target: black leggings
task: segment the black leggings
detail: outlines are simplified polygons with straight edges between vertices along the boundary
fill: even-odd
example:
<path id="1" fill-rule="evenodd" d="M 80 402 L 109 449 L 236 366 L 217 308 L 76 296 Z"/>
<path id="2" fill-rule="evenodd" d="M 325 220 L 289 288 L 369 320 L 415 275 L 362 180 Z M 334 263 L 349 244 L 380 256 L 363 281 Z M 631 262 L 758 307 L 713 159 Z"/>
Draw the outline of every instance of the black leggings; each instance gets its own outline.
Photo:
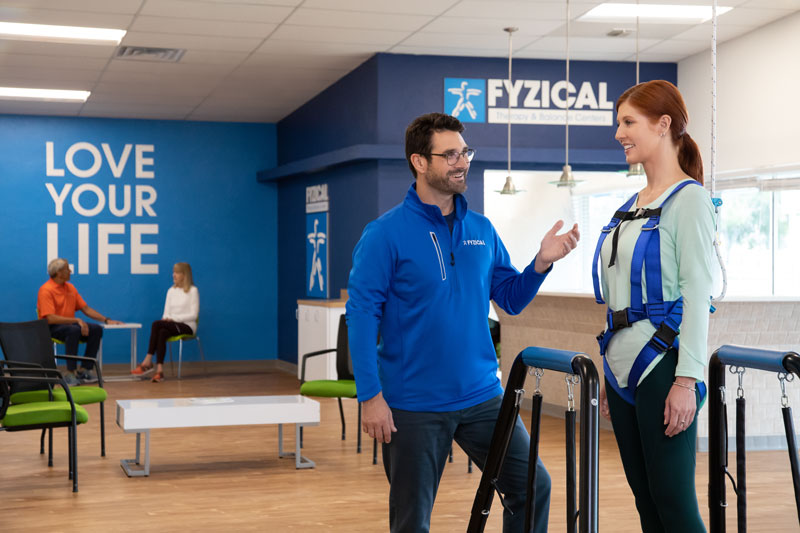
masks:
<path id="1" fill-rule="evenodd" d="M 184 323 L 165 320 L 157 320 L 152 323 L 149 345 L 147 354 L 156 354 L 158 364 L 163 364 L 166 353 L 166 342 L 169 337 L 184 334 L 193 334 L 191 327 Z"/>

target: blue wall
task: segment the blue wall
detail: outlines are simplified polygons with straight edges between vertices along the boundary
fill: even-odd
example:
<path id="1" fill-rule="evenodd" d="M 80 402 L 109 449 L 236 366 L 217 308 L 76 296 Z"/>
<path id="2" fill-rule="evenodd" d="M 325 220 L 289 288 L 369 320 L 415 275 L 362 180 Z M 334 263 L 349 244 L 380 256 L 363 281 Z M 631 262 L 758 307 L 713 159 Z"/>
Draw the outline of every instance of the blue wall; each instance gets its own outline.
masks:
<path id="1" fill-rule="evenodd" d="M 256 183 L 256 171 L 276 165 L 276 126 L 271 124 L 247 124 L 11 116 L 0 116 L 0 271 L 0 321 L 20 321 L 34 318 L 37 289 L 47 280 L 48 224 L 57 224 L 58 254 L 74 264 L 73 282 L 89 305 L 111 318 L 144 324 L 139 336 L 139 360 L 146 352 L 150 322 L 161 317 L 165 294 L 171 283 L 172 265 L 179 260 L 191 263 L 201 300 L 199 333 L 209 360 L 275 359 L 277 351 L 277 185 Z M 112 331 L 104 337 L 104 361 L 129 362 L 129 333 Z M 120 253 L 108 254 L 108 273 L 99 273 L 99 227 L 114 229 L 107 241 L 122 248 Z M 139 257 L 143 267 L 133 268 L 132 231 L 143 224 L 152 232 L 141 237 L 145 253 Z M 122 209 L 124 187 L 131 187 L 131 211 L 118 217 L 109 210 L 110 187 L 116 187 L 116 206 Z M 101 146 L 106 143 L 117 165 L 126 145 L 132 145 L 128 161 L 115 178 Z M 80 171 L 92 168 L 94 150 L 102 156 L 99 170 L 84 178 L 70 171 L 69 162 Z M 79 224 L 88 226 L 88 239 L 82 247 L 89 261 L 79 262 Z M 137 215 L 135 207 L 136 186 L 146 199 L 155 193 L 154 201 Z M 59 216 L 47 183 L 57 195 L 71 185 Z M 106 206 L 95 215 L 90 211 L 98 204 L 97 190 L 102 192 Z M 137 178 L 135 145 L 143 145 L 140 167 Z M 89 186 L 79 197 L 77 211 L 72 198 L 78 186 Z M 66 151 L 77 143 L 89 143 L 69 157 Z M 187 358 L 198 358 L 191 342 Z M 52 142 L 52 159 L 48 164 L 47 143 Z"/>
<path id="2" fill-rule="evenodd" d="M 444 78 L 507 78 L 507 59 L 483 58 L 378 54 L 278 123 L 279 167 L 259 173 L 259 181 L 279 184 L 279 213 L 279 358 L 296 363 L 297 353 L 297 322 L 295 316 L 297 298 L 306 298 L 304 214 L 305 186 L 328 183 L 330 198 L 330 297 L 337 297 L 341 288 L 346 288 L 353 248 L 366 224 L 401 201 L 413 180 L 404 157 L 404 130 L 416 116 L 433 111 L 444 112 Z M 512 129 L 512 166 L 519 170 L 559 170 L 564 162 L 564 125 L 514 125 Z M 467 123 L 464 138 L 478 153 L 470 168 L 467 197 L 471 209 L 483 212 L 483 172 L 488 169 L 506 169 L 506 123 Z M 578 127 L 570 126 L 570 162 L 576 170 L 617 170 L 625 167 L 624 155 L 614 137 L 615 125 Z M 612 102 L 636 80 L 634 63 L 572 61 L 571 80 L 578 88 L 583 81 L 607 83 L 607 99 Z M 519 59 L 514 62 L 514 80 L 562 80 L 565 68 L 564 61 Z M 677 65 L 673 63 L 642 63 L 641 81 L 659 78 L 677 82 Z M 505 93 L 496 103 L 498 108 L 508 105 Z"/>

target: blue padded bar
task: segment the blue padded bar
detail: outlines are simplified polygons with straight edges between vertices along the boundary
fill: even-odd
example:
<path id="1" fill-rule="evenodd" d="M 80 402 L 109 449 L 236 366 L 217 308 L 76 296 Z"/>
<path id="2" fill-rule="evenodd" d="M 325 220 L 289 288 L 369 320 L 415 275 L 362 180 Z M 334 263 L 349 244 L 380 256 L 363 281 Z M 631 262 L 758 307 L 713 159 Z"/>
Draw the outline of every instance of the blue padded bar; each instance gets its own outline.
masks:
<path id="1" fill-rule="evenodd" d="M 772 372 L 787 372 L 783 365 L 783 360 L 788 352 L 761 349 L 749 347 L 733 345 L 724 345 L 717 350 L 717 355 L 721 363 L 726 365 L 752 368 Z"/>
<path id="2" fill-rule="evenodd" d="M 528 347 L 520 353 L 524 363 L 529 366 L 558 371 L 569 374 L 575 373 L 572 367 L 572 360 L 578 355 L 582 355 L 582 352 L 577 352 L 547 348 L 539 347 Z"/>

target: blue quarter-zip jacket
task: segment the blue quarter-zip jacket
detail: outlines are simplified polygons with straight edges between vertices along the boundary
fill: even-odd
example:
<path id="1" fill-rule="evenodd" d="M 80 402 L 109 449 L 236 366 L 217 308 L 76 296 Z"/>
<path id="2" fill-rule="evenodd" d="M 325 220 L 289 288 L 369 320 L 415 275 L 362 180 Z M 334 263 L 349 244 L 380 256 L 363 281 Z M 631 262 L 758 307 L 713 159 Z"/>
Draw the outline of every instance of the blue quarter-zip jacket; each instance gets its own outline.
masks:
<path id="1" fill-rule="evenodd" d="M 348 287 L 347 318 L 350 348 L 359 401 L 366 401 L 381 392 L 390 407 L 410 411 L 442 412 L 470 408 L 503 392 L 496 374 L 497 361 L 488 326 L 489 300 L 493 299 L 506 313 L 517 314 L 532 300 L 546 276 L 535 271 L 533 261 L 521 274 L 512 266 L 507 252 L 489 219 L 468 209 L 463 195 L 454 195 L 455 219 L 452 236 L 438 206 L 422 203 L 413 184 L 402 203 L 367 225 L 355 249 Z"/>

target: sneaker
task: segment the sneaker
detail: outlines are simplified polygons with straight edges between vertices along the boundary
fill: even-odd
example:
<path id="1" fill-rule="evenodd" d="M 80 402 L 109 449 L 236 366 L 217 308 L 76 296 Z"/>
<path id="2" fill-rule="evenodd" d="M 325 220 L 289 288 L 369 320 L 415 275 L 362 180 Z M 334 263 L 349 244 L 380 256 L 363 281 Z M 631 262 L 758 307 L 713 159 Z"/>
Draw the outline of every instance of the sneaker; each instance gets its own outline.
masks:
<path id="1" fill-rule="evenodd" d="M 80 385 L 80 381 L 79 380 L 74 373 L 70 371 L 67 371 L 63 373 L 64 380 L 68 387 L 72 387 Z"/>
<path id="2" fill-rule="evenodd" d="M 77 377 L 81 383 L 85 384 L 90 383 L 95 383 L 99 381 L 95 373 L 90 370 L 80 368 L 77 373 Z"/>

